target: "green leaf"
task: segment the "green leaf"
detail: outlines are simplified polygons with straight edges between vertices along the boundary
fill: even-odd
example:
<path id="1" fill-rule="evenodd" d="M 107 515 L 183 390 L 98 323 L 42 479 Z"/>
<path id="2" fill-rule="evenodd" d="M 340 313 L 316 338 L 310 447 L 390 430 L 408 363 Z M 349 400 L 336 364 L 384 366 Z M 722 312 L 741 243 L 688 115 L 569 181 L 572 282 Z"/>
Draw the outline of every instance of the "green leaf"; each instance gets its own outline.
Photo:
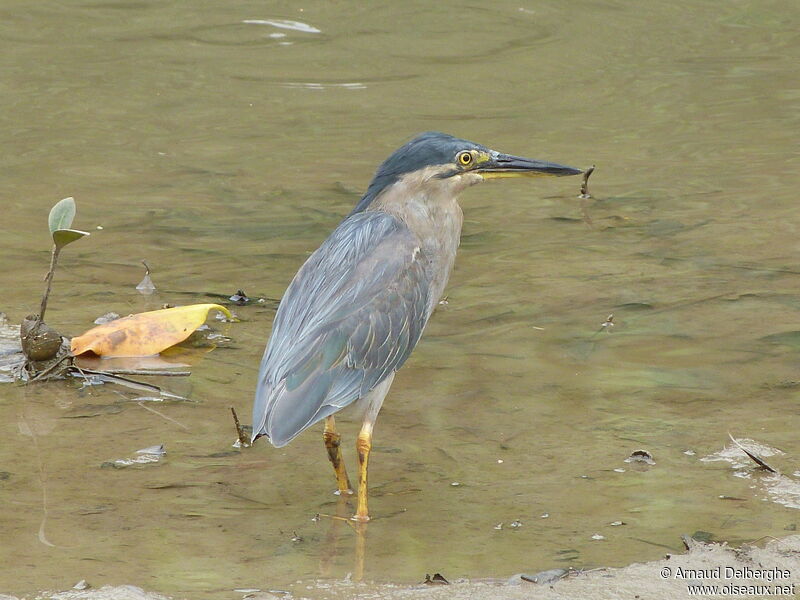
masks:
<path id="1" fill-rule="evenodd" d="M 69 229 L 56 229 L 52 234 L 54 243 L 59 249 L 59 250 L 68 244 L 90 234 L 87 232 Z"/>
<path id="2" fill-rule="evenodd" d="M 54 205 L 50 212 L 48 221 L 51 234 L 53 234 L 58 230 L 65 230 L 70 228 L 76 213 L 76 207 L 74 198 L 70 197 L 63 199 Z"/>

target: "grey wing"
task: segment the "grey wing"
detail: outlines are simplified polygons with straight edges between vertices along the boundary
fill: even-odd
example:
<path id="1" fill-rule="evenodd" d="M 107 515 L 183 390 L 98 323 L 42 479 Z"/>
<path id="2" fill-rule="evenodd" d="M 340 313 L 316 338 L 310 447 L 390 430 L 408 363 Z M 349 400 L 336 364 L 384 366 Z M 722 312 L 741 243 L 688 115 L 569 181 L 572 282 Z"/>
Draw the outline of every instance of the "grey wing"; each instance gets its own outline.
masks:
<path id="1" fill-rule="evenodd" d="M 386 213 L 362 212 L 345 219 L 299 270 L 280 303 L 273 326 L 273 330 L 261 363 L 253 411 L 253 438 L 264 433 L 276 447 L 283 446 L 306 428 L 360 398 L 403 364 L 420 338 L 428 318 L 429 279 L 416 237 L 403 223 Z"/>

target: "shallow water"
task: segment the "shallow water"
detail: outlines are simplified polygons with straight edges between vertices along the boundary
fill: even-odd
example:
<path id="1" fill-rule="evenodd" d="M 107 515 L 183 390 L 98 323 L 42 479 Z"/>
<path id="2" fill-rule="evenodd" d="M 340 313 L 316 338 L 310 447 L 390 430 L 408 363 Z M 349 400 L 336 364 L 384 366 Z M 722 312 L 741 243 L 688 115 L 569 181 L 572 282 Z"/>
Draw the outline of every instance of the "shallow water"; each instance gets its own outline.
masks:
<path id="1" fill-rule="evenodd" d="M 3 2 L 0 6 L 3 235 L 0 239 L 0 309 L 16 322 L 36 310 L 48 259 L 47 211 L 56 200 L 72 194 L 79 204 L 75 226 L 93 234 L 63 251 L 47 321 L 75 335 L 111 309 L 122 314 L 244 290 L 269 302 L 235 309 L 243 321 L 221 328 L 234 342 L 194 360 L 190 379 L 159 381 L 190 402 L 132 403 L 141 393 L 106 385 L 79 390 L 75 383 L 0 387 L 1 590 L 16 593 L 90 583 L 132 583 L 169 594 L 238 597 L 233 588 L 283 588 L 296 580 L 339 579 L 358 573 L 360 548 L 366 580 L 412 582 L 438 571 L 450 578 L 496 576 L 561 566 L 621 565 L 681 548 L 680 534 L 704 531 L 734 543 L 796 529 L 798 514 L 725 464 L 699 461 L 728 445 L 728 431 L 797 456 L 800 311 L 796 197 L 800 95 L 797 3 L 593 2 L 474 5 L 403 3 L 376 9 L 349 2 L 264 4 L 234 0 L 223 4 L 138 2 Z M 576 179 L 488 183 L 464 194 L 465 232 L 448 299 L 431 321 L 422 342 L 397 378 L 377 424 L 371 475 L 373 521 L 361 539 L 347 523 L 315 514 L 341 514 L 319 433 L 311 430 L 280 451 L 262 444 L 242 453 L 234 451 L 229 405 L 248 417 L 255 376 L 276 303 L 297 268 L 358 199 L 378 163 L 414 132 L 439 129 L 509 152 L 581 166 L 599 165 L 590 186 L 595 199 L 581 203 Z M 100 466 L 162 442 L 168 452 L 160 462 L 118 469 Z M 143 276 L 142 258 L 151 266 L 158 295 L 144 299 L 134 288 Z M 622 461 L 640 447 L 652 452 L 657 465 L 640 470 Z M 356 423 L 343 415 L 346 457 L 352 468 Z M 599 331 L 613 313 L 613 332 Z"/>

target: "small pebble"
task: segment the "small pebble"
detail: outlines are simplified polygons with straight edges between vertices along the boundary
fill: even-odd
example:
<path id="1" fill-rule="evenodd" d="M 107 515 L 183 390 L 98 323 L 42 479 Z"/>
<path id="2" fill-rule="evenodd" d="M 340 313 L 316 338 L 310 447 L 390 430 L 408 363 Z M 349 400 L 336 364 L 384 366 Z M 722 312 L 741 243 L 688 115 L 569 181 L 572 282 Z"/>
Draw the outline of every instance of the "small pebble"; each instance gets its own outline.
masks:
<path id="1" fill-rule="evenodd" d="M 596 540 L 604 540 L 605 538 L 605 536 L 599 534 L 595 534 L 591 536 L 591 539 Z"/>
<path id="2" fill-rule="evenodd" d="M 510 527 L 514 528 L 518 528 L 522 526 L 523 524 L 521 521 L 517 520 L 516 520 L 511 523 L 510 522 Z"/>

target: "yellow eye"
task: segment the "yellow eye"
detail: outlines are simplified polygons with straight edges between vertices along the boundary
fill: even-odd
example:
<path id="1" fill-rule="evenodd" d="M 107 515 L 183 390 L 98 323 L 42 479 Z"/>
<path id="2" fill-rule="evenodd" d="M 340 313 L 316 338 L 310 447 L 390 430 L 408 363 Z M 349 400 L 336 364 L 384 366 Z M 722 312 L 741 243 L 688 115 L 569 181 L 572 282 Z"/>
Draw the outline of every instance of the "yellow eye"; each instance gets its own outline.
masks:
<path id="1" fill-rule="evenodd" d="M 471 153 L 467 151 L 464 151 L 458 154 L 457 159 L 458 163 L 463 166 L 469 166 L 473 161 L 473 157 Z"/>

